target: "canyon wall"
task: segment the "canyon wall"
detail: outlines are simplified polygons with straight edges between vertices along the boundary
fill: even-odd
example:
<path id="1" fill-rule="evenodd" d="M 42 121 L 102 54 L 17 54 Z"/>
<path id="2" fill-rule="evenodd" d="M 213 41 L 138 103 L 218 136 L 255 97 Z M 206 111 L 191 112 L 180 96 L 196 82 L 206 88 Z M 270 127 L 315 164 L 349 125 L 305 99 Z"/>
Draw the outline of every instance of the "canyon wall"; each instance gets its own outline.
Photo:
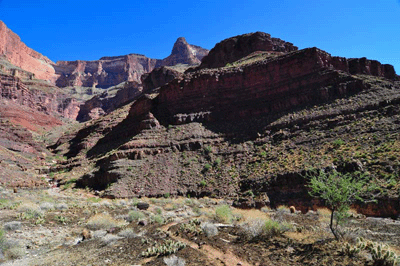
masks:
<path id="1" fill-rule="evenodd" d="M 349 74 L 365 74 L 392 79 L 396 76 L 393 66 L 383 65 L 376 61 L 349 59 L 338 57 L 333 57 L 329 54 L 316 48 L 310 48 L 290 53 L 242 67 L 231 67 L 215 69 L 206 69 L 188 73 L 182 77 L 173 81 L 161 88 L 158 100 L 158 114 L 166 123 L 177 124 L 193 122 L 233 120 L 237 119 L 277 113 L 295 108 L 299 106 L 315 104 L 356 92 L 364 89 L 362 82 L 356 80 Z"/>
<path id="2" fill-rule="evenodd" d="M 125 81 L 134 81 L 139 82 L 141 75 L 152 71 L 160 61 L 160 60 L 148 58 L 145 55 L 131 54 L 130 55 L 111 57 L 104 57 L 96 61 L 60 61 L 54 66 L 56 74 L 56 85 L 60 87 L 74 86 L 107 88 L 121 83 Z"/>
<path id="3" fill-rule="evenodd" d="M 52 125 L 51 120 L 56 125 L 63 124 L 56 118 L 61 116 L 72 119 L 76 119 L 79 109 L 79 103 L 75 100 L 70 98 L 61 92 L 58 92 L 55 87 L 45 83 L 37 84 L 41 89 L 32 89 L 27 86 L 34 86 L 35 83 L 23 82 L 20 78 L 5 74 L 0 74 L 0 99 L 7 101 L 25 108 L 29 108 L 30 110 L 39 112 L 45 115 L 51 116 L 53 118 L 48 121 L 42 121 L 46 124 L 48 122 Z M 36 121 L 32 118 L 33 125 L 37 122 L 40 124 L 40 120 Z"/>
<path id="4" fill-rule="evenodd" d="M 4 55 L 8 61 L 17 66 L 27 71 L 34 73 L 36 78 L 40 79 L 49 80 L 53 80 L 55 72 L 52 65 L 54 64 L 51 60 L 39 53 L 26 46 L 22 41 L 21 43 L 20 37 L 13 32 L 0 20 L 0 55 Z"/>
<path id="5" fill-rule="evenodd" d="M 109 57 L 104 57 L 96 61 L 60 61 L 54 66 L 56 74 L 56 85 L 60 87 L 75 86 L 107 88 L 117 85 L 125 81 L 130 81 L 141 82 L 141 76 L 146 73 L 150 72 L 154 69 L 163 66 L 170 66 L 178 64 L 190 64 L 188 65 L 200 64 L 201 60 L 209 51 L 200 47 L 188 44 L 185 39 L 181 37 L 175 43 L 170 56 L 162 60 L 149 58 L 143 55 L 133 54 L 123 56 Z"/>

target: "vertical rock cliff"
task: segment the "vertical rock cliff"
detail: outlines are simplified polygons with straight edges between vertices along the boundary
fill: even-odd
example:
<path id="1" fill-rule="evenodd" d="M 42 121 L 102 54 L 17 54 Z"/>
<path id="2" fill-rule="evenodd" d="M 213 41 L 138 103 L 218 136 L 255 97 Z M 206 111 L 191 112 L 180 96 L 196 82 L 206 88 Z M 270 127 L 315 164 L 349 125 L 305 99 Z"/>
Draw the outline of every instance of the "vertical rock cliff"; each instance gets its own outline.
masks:
<path id="1" fill-rule="evenodd" d="M 4 55 L 8 61 L 17 66 L 25 70 L 34 73 L 36 78 L 47 80 L 53 80 L 55 72 L 52 65 L 54 64 L 51 60 L 39 53 L 26 46 L 22 41 L 21 43 L 20 37 L 9 29 L 1 20 L 0 23 L 0 55 Z"/>

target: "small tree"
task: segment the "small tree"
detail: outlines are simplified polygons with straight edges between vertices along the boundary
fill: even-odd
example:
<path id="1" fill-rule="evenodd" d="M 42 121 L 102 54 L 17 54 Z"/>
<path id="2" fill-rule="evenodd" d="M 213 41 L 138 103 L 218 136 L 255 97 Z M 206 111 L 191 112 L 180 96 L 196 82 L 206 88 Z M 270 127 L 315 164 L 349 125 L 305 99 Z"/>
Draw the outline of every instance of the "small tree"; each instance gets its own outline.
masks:
<path id="1" fill-rule="evenodd" d="M 343 174 L 334 170 L 328 172 L 323 170 L 319 170 L 314 173 L 310 179 L 308 187 L 311 189 L 309 193 L 312 197 L 316 197 L 321 199 L 326 207 L 331 210 L 330 224 L 330 228 L 337 241 L 341 236 L 336 229 L 340 221 L 347 217 L 347 213 L 352 203 L 356 201 L 364 201 L 365 197 L 371 196 L 369 192 L 375 188 L 374 186 L 370 185 L 368 176 L 359 172 L 351 174 Z M 334 218 L 336 221 L 336 226 L 334 226 Z"/>

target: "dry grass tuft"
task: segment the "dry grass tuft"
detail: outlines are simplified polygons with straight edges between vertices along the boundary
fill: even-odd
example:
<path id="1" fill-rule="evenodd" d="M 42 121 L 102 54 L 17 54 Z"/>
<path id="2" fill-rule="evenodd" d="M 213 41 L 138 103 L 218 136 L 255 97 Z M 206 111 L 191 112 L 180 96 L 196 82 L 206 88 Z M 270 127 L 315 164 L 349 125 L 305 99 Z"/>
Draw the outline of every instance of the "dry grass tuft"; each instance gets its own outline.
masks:
<path id="1" fill-rule="evenodd" d="M 89 219 L 86 225 L 87 228 L 93 230 L 108 229 L 121 226 L 125 224 L 125 222 L 121 220 L 117 220 L 108 214 L 104 213 L 100 213 L 93 216 Z"/>

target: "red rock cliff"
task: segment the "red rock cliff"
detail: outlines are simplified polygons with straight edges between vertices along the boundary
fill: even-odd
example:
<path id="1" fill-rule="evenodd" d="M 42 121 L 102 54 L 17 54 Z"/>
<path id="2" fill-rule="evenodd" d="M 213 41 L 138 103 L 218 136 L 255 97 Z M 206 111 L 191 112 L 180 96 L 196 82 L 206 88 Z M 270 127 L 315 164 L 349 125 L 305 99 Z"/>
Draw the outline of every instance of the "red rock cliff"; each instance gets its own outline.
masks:
<path id="1" fill-rule="evenodd" d="M 310 48 L 265 60 L 245 66 L 213 69 L 205 69 L 186 74 L 182 77 L 174 80 L 160 89 L 156 114 L 164 123 L 178 124 L 196 121 L 212 121 L 231 120 L 262 115 L 274 114 L 304 105 L 317 104 L 337 97 L 341 97 L 365 89 L 362 83 L 354 78 L 349 74 L 369 74 L 393 79 L 395 75 L 393 67 L 389 65 L 383 65 L 376 61 L 358 60 L 359 71 L 354 66 L 354 60 L 338 57 L 333 57 L 329 54 L 316 48 Z M 363 71 L 368 68 L 369 72 Z"/>
<path id="2" fill-rule="evenodd" d="M 53 62 L 51 60 L 39 53 L 26 46 L 22 41 L 21 43 L 20 37 L 13 32 L 0 20 L 0 55 L 5 55 L 6 59 L 15 65 L 27 71 L 31 72 L 35 74 L 36 78 L 47 80 L 51 80 L 54 76 L 55 72 L 52 66 Z"/>
<path id="3" fill-rule="evenodd" d="M 116 85 L 125 81 L 134 81 L 139 82 L 141 75 L 152 71 L 160 60 L 148 58 L 145 55 L 131 54 L 130 55 L 111 57 L 104 57 L 96 61 L 59 61 L 55 66 L 56 74 L 57 78 L 56 85 L 60 87 L 73 86 L 77 86 L 90 87 L 95 86 L 101 88 L 107 88 Z"/>
<path id="4" fill-rule="evenodd" d="M 270 51 L 279 54 L 295 51 L 299 48 L 290 43 L 277 38 L 272 38 L 271 35 L 263 32 L 255 32 L 257 33 L 252 33 L 241 35 L 226 39 L 215 45 L 214 49 L 211 49 L 208 55 L 204 57 L 200 66 L 201 69 L 206 68 L 211 68 L 222 67 L 229 63 L 236 61 L 256 51 Z"/>
<path id="5" fill-rule="evenodd" d="M 178 64 L 199 64 L 201 60 L 209 51 L 197 46 L 188 44 L 185 39 L 181 37 L 176 42 L 173 48 L 171 55 L 162 60 L 149 58 L 143 55 L 135 54 L 113 57 L 104 57 L 96 61 L 60 61 L 55 65 L 56 77 L 56 85 L 60 87 L 75 86 L 107 88 L 117 85 L 125 81 L 130 81 L 141 82 L 141 76 L 146 73 L 150 72 L 154 69 L 163 66 L 170 66 Z"/>

